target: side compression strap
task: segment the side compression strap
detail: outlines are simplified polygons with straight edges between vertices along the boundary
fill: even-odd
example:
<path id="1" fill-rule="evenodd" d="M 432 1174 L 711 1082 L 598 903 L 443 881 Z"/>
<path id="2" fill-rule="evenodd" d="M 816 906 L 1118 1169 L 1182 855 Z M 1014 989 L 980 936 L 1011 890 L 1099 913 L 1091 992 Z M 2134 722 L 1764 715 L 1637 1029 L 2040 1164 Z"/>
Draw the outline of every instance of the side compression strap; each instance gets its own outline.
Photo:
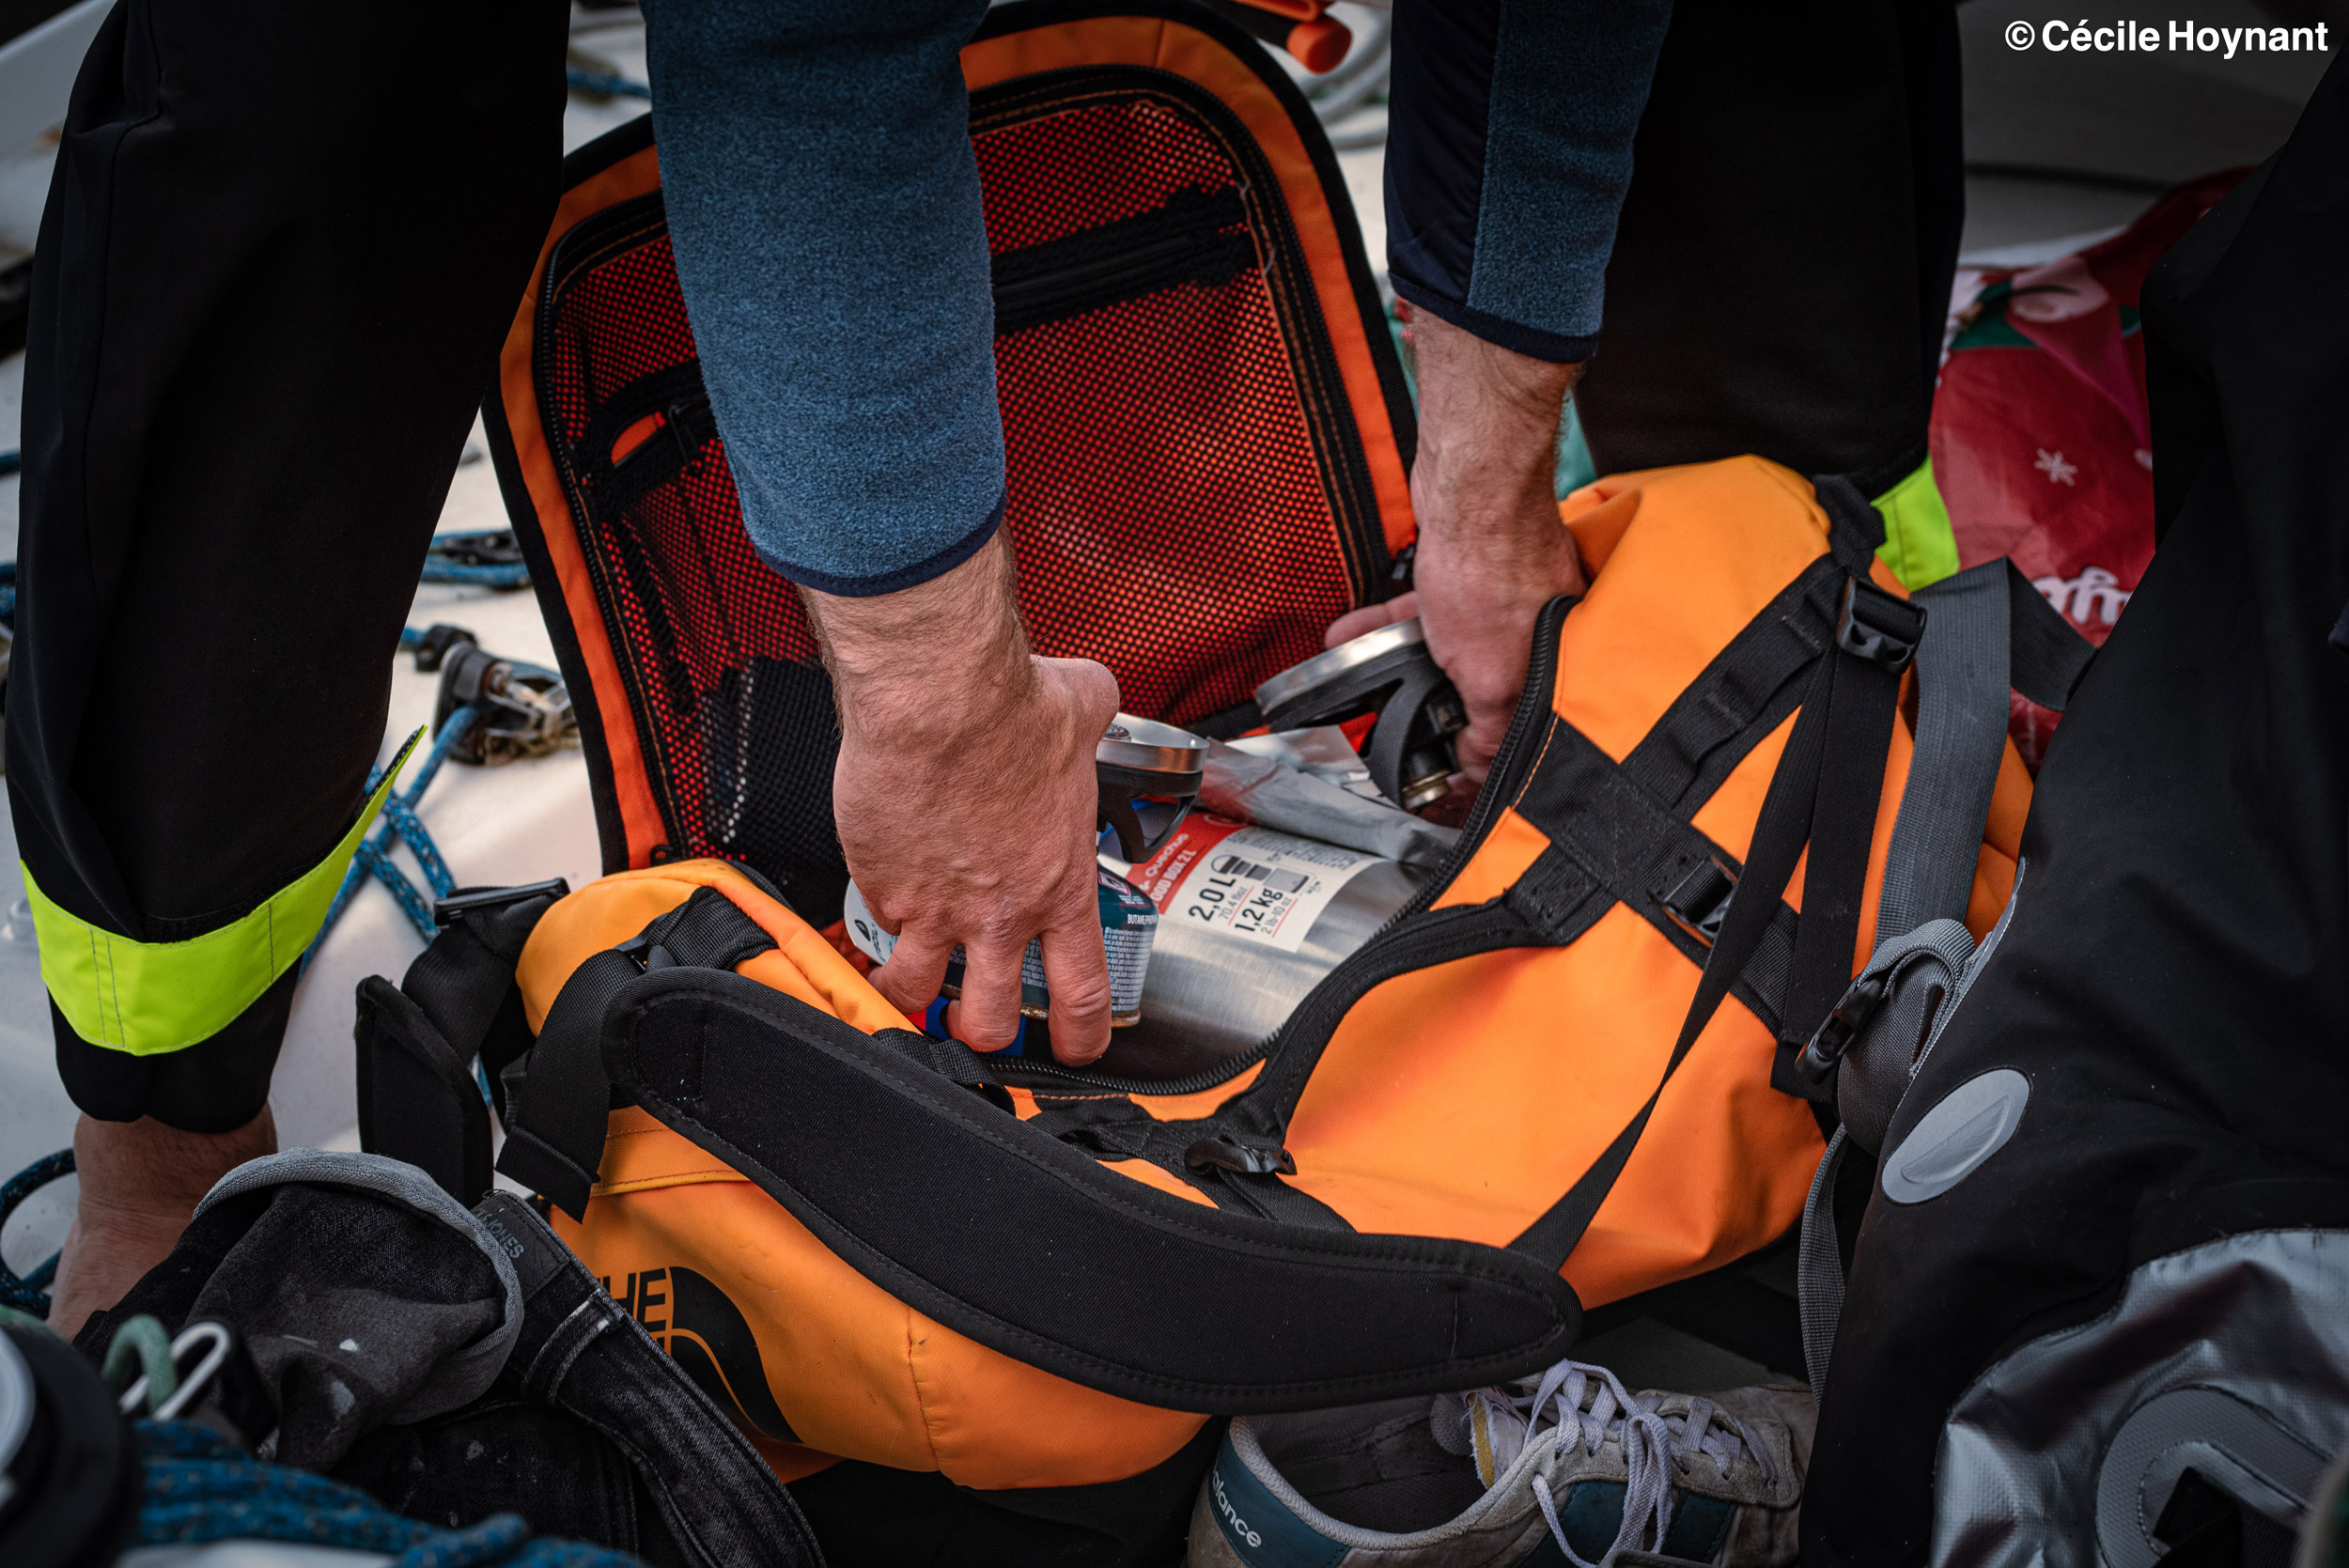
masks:
<path id="1" fill-rule="evenodd" d="M 559 993 L 531 1050 L 504 1071 L 508 1108 L 507 1136 L 496 1169 L 547 1197 L 575 1219 L 582 1219 L 600 1162 L 612 1094 L 602 1049 L 606 1015 L 625 986 L 646 973 L 676 967 L 730 971 L 739 964 L 775 946 L 774 939 L 716 888 L 704 887 L 629 941 L 582 963 Z"/>
<path id="2" fill-rule="evenodd" d="M 175 942 L 146 942 L 115 934 L 75 916 L 49 898 L 21 863 L 38 939 L 42 978 L 51 997 L 77 1035 L 90 1044 L 142 1056 L 174 1052 L 208 1040 L 244 1013 L 314 941 L 354 854 L 424 732 L 419 729 L 394 757 L 342 838 L 324 858 L 243 917 L 210 933 Z"/>
<path id="3" fill-rule="evenodd" d="M 2002 559 L 1960 573 L 1913 596 L 1929 610 L 1929 626 L 1917 655 L 1919 691 L 1916 743 L 1888 855 L 1875 927 L 1879 946 L 1936 919 L 1963 920 L 1969 899 L 1983 831 L 2008 733 L 2010 567 Z"/>

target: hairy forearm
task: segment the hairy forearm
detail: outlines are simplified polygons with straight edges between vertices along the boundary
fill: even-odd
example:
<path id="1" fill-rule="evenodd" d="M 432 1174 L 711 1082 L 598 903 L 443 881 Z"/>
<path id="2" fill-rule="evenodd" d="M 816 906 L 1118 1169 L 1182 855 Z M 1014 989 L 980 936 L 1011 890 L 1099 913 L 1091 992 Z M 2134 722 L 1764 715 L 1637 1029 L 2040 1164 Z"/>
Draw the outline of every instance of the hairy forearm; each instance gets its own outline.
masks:
<path id="1" fill-rule="evenodd" d="M 1008 544 L 1000 534 L 969 561 L 930 581 L 883 596 L 845 598 L 801 589 L 838 694 L 844 731 L 871 736 L 939 733 L 989 725 L 1029 701 L 1035 677 L 1016 600 L 1016 583 Z"/>
<path id="2" fill-rule="evenodd" d="M 1546 545 L 1556 525 L 1553 496 L 1557 436 L 1564 400 L 1581 372 L 1578 365 L 1557 365 L 1510 352 L 1421 310 L 1412 328 L 1422 401 L 1419 445 L 1413 478 L 1421 537 L 1445 547 L 1506 556 L 1530 543 Z"/>

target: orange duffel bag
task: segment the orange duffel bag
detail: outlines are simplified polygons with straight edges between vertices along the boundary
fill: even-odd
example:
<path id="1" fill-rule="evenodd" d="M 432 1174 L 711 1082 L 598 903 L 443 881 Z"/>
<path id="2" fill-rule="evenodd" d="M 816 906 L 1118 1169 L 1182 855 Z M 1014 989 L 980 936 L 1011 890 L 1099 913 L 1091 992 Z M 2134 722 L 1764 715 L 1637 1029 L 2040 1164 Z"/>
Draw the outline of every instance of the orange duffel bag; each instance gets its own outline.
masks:
<path id="1" fill-rule="evenodd" d="M 361 987 L 361 1095 L 368 1146 L 418 1159 L 469 1202 L 488 1182 L 488 1127 L 468 1065 L 476 1053 L 501 1094 L 502 1169 L 549 1199 L 567 1240 L 792 1478 L 846 1456 L 992 1489 L 1085 1488 L 1207 1461 L 1209 1415 L 1311 1408 L 1493 1383 L 1554 1362 L 1576 1342 L 1582 1310 L 1726 1266 L 1788 1235 L 1819 1162 L 1833 1090 L 1798 1067 L 1877 938 L 1948 916 L 1983 934 L 2006 900 L 2030 783 L 2003 736 L 2009 682 L 2059 705 L 2078 664 L 2002 564 L 1910 598 L 1875 557 L 1882 521 L 1855 489 L 1750 458 L 1603 480 L 1561 505 L 1593 586 L 1540 616 L 1525 699 L 1451 861 L 1256 1048 L 1176 1083 L 1129 1079 L 930 1039 L 887 1004 L 829 938 L 846 882 L 828 795 L 837 738 L 821 665 L 792 590 L 752 555 L 699 380 L 666 244 L 650 131 L 642 122 L 582 151 L 488 412 L 501 474 L 581 718 L 610 876 L 575 893 L 523 888 L 444 900 L 445 932 L 402 984 Z M 998 8 L 964 56 L 995 265 L 1011 536 L 1037 650 L 1103 660 L 1133 711 L 1221 736 L 1252 726 L 1254 687 L 1311 653 L 1335 615 L 1394 591 L 1408 543 L 1410 408 L 1334 163 L 1308 107 L 1252 44 L 1189 6 L 1039 3 Z"/>

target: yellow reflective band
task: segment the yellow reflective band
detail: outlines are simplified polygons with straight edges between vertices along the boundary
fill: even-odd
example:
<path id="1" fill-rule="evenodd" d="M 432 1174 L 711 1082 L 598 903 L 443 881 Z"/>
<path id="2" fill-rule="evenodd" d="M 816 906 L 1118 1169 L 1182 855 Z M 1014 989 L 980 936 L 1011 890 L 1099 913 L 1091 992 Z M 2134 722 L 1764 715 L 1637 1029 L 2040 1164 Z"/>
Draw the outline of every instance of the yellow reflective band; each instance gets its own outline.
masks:
<path id="1" fill-rule="evenodd" d="M 50 995 L 77 1034 L 86 1042 L 139 1056 L 174 1052 L 210 1038 L 245 1011 L 296 961 L 316 937 L 359 846 L 424 732 L 420 729 L 403 745 L 343 838 L 322 861 L 238 921 L 214 931 L 179 942 L 141 942 L 114 934 L 73 916 L 45 896 L 26 868 L 23 877 L 38 939 L 41 974 Z"/>
<path id="2" fill-rule="evenodd" d="M 1912 593 L 1956 573 L 1961 567 L 1952 520 L 1934 477 L 1930 458 L 1881 496 L 1873 499 L 1885 520 L 1886 541 L 1876 553 Z"/>

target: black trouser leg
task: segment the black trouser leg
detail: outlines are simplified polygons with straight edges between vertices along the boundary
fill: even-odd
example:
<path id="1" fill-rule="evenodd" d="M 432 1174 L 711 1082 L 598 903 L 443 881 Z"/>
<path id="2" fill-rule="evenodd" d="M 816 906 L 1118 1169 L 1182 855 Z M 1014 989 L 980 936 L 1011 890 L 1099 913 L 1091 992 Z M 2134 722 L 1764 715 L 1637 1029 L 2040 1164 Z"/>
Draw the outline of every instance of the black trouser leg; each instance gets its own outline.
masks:
<path id="1" fill-rule="evenodd" d="M 178 943 L 229 925 L 328 855 L 353 819 L 387 713 L 389 660 L 463 438 L 550 221 L 558 186 L 566 12 L 556 0 L 474 7 L 436 0 L 362 9 L 270 0 L 121 0 L 78 78 L 37 251 L 26 369 L 18 622 L 8 700 L 8 781 L 22 857 L 43 895 L 75 920 L 141 943 Z M 145 1056 L 86 1044 L 58 1015 L 60 1069 L 78 1104 L 105 1120 L 150 1115 L 194 1131 L 226 1130 L 259 1111 L 291 996 L 289 968 L 240 1017 L 191 1049 Z M 277 946 L 297 954 L 311 933 L 282 932 Z"/>
<path id="2" fill-rule="evenodd" d="M 1606 281 L 1605 328 L 1576 398 L 1599 472 L 1621 472 L 1758 452 L 1803 474 L 1852 474 L 1873 496 L 1920 464 L 1964 210 L 1957 39 L 1952 0 L 1809 0 L 1795 6 L 1754 6 L 1748 0 L 1677 0 L 1635 144 L 1633 171 Z"/>

